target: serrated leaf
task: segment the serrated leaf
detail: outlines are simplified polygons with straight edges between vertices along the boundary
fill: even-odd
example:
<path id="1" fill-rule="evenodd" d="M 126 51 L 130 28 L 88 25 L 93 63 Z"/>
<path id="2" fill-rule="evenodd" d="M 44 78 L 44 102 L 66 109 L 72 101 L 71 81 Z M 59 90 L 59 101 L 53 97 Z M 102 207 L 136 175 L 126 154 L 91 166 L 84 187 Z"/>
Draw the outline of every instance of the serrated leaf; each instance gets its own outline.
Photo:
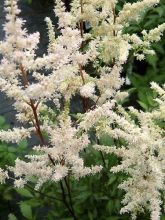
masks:
<path id="1" fill-rule="evenodd" d="M 114 175 L 113 175 L 111 176 L 110 177 L 108 183 L 108 185 L 110 185 L 114 183 L 117 179 L 118 178 Z"/>
<path id="2" fill-rule="evenodd" d="M 136 88 L 131 88 L 126 91 L 130 94 L 131 94 L 136 91 Z"/>
<path id="3" fill-rule="evenodd" d="M 139 100 L 140 101 L 144 103 L 147 103 L 147 99 L 146 90 L 141 90 L 141 92 L 140 90 L 138 94 Z"/>
<path id="4" fill-rule="evenodd" d="M 16 216 L 14 214 L 10 213 L 8 216 L 8 220 L 17 220 Z"/>
<path id="5" fill-rule="evenodd" d="M 112 137 L 111 138 L 108 134 L 104 134 L 100 137 L 99 141 L 100 139 L 100 144 L 103 145 L 108 146 L 112 146 L 114 143 L 114 141 Z"/>
<path id="6" fill-rule="evenodd" d="M 164 55 L 164 48 L 162 44 L 156 44 L 156 47 L 155 45 L 154 49 L 163 55 Z"/>
<path id="7" fill-rule="evenodd" d="M 7 151 L 7 145 L 3 144 L 0 144 L 0 151 Z"/>
<path id="8" fill-rule="evenodd" d="M 75 198 L 77 201 L 81 201 L 81 203 L 86 200 L 91 196 L 91 192 L 87 192 L 89 191 L 85 192 L 84 192 L 76 196 Z"/>
<path id="9" fill-rule="evenodd" d="M 12 196 L 12 190 L 14 190 L 10 187 L 5 187 L 5 189 L 3 193 L 3 196 L 5 200 L 12 200 L 13 199 Z"/>
<path id="10" fill-rule="evenodd" d="M 32 214 L 32 210 L 30 205 L 29 205 L 24 202 L 23 201 L 20 205 L 20 209 L 23 216 L 29 220 L 32 220 L 33 219 Z"/>
<path id="11" fill-rule="evenodd" d="M 164 13 L 164 8 L 162 7 L 158 7 L 154 9 L 157 13 L 158 11 L 159 16 L 161 17 Z"/>
<path id="12" fill-rule="evenodd" d="M 8 152 L 16 152 L 17 151 L 16 147 L 8 147 Z"/>
<path id="13" fill-rule="evenodd" d="M 134 87 L 139 88 L 146 85 L 145 79 L 144 76 L 141 76 L 135 73 L 134 73 L 130 75 L 129 74 L 129 78 Z"/>
<path id="14" fill-rule="evenodd" d="M 16 157 L 16 155 L 12 153 L 8 153 L 7 156 L 7 158 L 10 163 L 13 163 L 15 161 Z"/>
<path id="15" fill-rule="evenodd" d="M 116 155 L 112 155 L 109 157 L 108 164 L 110 167 L 111 167 L 115 165 L 116 165 L 117 161 L 118 160 Z"/>
<path id="16" fill-rule="evenodd" d="M 36 198 L 36 196 L 31 199 L 27 200 L 27 204 L 31 206 L 33 209 L 33 207 L 37 207 L 40 206 L 41 208 L 42 204 L 42 201 L 41 200 Z"/>
<path id="17" fill-rule="evenodd" d="M 157 61 L 158 61 L 158 57 L 155 55 L 148 55 L 146 59 L 149 64 L 155 69 L 156 69 Z"/>
<path id="18" fill-rule="evenodd" d="M 26 149 L 28 145 L 27 140 L 24 140 L 20 142 L 18 148 L 20 149 L 18 150 L 22 150 Z"/>
<path id="19" fill-rule="evenodd" d="M 20 189 L 16 189 L 17 193 L 21 195 L 22 196 L 30 198 L 34 198 L 33 197 L 32 193 L 28 190 L 24 188 Z"/>
<path id="20" fill-rule="evenodd" d="M 139 101 L 138 102 L 142 108 L 145 108 L 143 109 L 148 110 L 148 105 L 146 103 Z"/>

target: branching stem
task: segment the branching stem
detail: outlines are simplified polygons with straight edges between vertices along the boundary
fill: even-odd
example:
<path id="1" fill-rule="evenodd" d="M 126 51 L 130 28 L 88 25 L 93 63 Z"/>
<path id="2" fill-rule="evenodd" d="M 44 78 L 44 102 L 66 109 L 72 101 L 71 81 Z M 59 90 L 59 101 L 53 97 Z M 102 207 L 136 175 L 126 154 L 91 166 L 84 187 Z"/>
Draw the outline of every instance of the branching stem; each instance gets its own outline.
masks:
<path id="1" fill-rule="evenodd" d="M 37 134 L 43 146 L 44 145 L 46 144 L 41 128 L 40 123 L 37 112 L 37 108 L 39 104 L 39 102 L 35 105 L 33 100 L 31 99 L 30 98 L 30 103 L 28 103 L 32 110 L 34 118 L 33 123 L 34 126 L 36 130 L 36 134 Z M 74 220 L 77 220 L 77 218 L 76 218 L 72 202 L 70 190 L 69 186 L 67 183 L 66 185 L 68 192 L 69 196 L 68 194 L 70 205 L 69 207 L 69 205 L 66 198 L 65 189 L 64 189 L 62 181 L 60 181 L 60 185 L 62 192 L 62 200 L 58 199 L 58 200 L 62 201 L 67 208 L 71 215 L 73 216 Z M 22 73 L 24 85 L 25 87 L 29 85 L 29 80 L 28 82 L 27 74 L 22 64 L 20 65 L 20 69 Z M 51 163 L 55 166 L 55 163 L 53 159 L 49 153 L 48 156 L 48 157 Z M 43 194 L 42 192 L 37 191 L 38 193 Z M 57 200 L 57 198 L 54 198 L 53 196 L 53 198 Z"/>

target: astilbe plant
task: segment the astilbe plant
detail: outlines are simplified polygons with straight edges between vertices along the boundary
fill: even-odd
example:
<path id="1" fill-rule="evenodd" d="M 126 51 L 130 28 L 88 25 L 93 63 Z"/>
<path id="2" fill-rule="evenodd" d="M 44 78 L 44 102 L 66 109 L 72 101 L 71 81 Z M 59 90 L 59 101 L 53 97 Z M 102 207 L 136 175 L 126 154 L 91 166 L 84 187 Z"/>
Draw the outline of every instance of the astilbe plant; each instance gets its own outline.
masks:
<path id="1" fill-rule="evenodd" d="M 39 33 L 29 34 L 24 27 L 25 21 L 18 17 L 20 12 L 16 0 L 5 0 L 6 21 L 4 25 L 5 37 L 4 41 L 0 42 L 0 52 L 2 56 L 0 68 L 0 90 L 13 100 L 16 111 L 16 118 L 22 125 L 6 131 L 0 130 L 0 139 L 6 142 L 19 143 L 22 139 L 31 138 L 35 132 L 40 141 L 40 145 L 33 147 L 34 155 L 26 155 L 24 160 L 17 158 L 14 167 L 8 167 L 6 171 L 0 169 L 0 179 L 2 183 L 8 178 L 12 171 L 15 179 L 15 187 L 22 187 L 34 177 L 37 179 L 35 186 L 36 190 L 48 181 L 58 182 L 70 175 L 77 179 L 89 175 L 101 172 L 102 166 L 98 164 L 87 168 L 80 153 L 91 145 L 91 130 L 95 131 L 98 142 L 102 134 L 107 134 L 116 140 L 116 146 L 102 146 L 98 144 L 93 147 L 99 151 L 115 154 L 121 158 L 121 164 L 111 168 L 112 172 L 124 172 L 129 177 L 118 186 L 126 191 L 123 201 L 124 206 L 120 213 L 130 212 L 135 220 L 137 212 L 142 212 L 147 208 L 151 213 L 151 219 L 156 220 L 160 218 L 160 212 L 161 198 L 160 191 L 164 189 L 164 131 L 159 125 L 159 120 L 164 120 L 165 91 L 156 84 L 151 85 L 161 96 L 156 100 L 159 104 L 158 109 L 148 113 L 136 110 L 131 106 L 128 113 L 119 103 L 129 94 L 119 91 L 125 80 L 120 76 L 123 64 L 127 61 L 130 50 L 140 60 L 145 58 L 146 54 L 154 54 L 150 44 L 159 40 L 165 28 L 165 23 L 149 31 L 143 30 L 140 35 L 126 33 L 126 28 L 141 19 L 145 11 L 151 9 L 160 2 L 156 0 L 145 0 L 134 3 L 125 3 L 121 11 L 117 11 L 118 1 L 100 0 L 73 0 L 71 4 L 71 11 L 67 12 L 61 0 L 56 0 L 54 13 L 58 18 L 58 27 L 60 34 L 56 35 L 54 26 L 49 17 L 45 19 L 48 29 L 49 42 L 47 52 L 41 57 L 36 56 L 39 40 Z M 70 115 L 71 105 L 75 95 L 82 100 L 82 110 L 75 119 Z M 91 30 L 87 34 L 83 28 L 88 25 Z M 29 79 L 31 75 L 34 80 L 32 83 Z M 45 117 L 43 111 L 49 112 Z M 55 107 L 56 112 L 52 111 Z"/>

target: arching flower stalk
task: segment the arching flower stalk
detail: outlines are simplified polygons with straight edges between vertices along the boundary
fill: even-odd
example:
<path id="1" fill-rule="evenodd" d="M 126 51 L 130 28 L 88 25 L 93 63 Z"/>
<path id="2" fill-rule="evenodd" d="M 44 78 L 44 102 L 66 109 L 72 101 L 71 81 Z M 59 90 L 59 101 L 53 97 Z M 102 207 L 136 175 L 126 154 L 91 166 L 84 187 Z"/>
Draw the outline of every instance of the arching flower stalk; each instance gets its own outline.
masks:
<path id="1" fill-rule="evenodd" d="M 132 212 L 134 218 L 137 212 L 145 207 L 151 211 L 151 220 L 159 220 L 160 212 L 160 190 L 164 189 L 164 162 L 163 157 L 164 131 L 155 124 L 155 120 L 162 117 L 164 99 L 156 99 L 160 105 L 159 110 L 151 113 L 138 112 L 134 109 L 130 110 L 131 114 L 135 114 L 138 120 L 137 124 L 123 108 L 118 105 L 119 101 L 125 98 L 128 94 L 119 90 L 125 82 L 121 75 L 123 65 L 127 60 L 130 50 L 139 59 L 144 59 L 146 54 L 154 54 L 150 44 L 159 40 L 165 28 L 165 23 L 149 31 L 143 30 L 140 37 L 137 33 L 132 34 L 126 33 L 125 29 L 134 21 L 139 21 L 142 17 L 142 13 L 158 4 L 159 0 L 145 0 L 134 3 L 125 3 L 122 10 L 118 13 L 116 7 L 118 1 L 98 0 L 73 0 L 70 12 L 66 11 L 62 0 L 56 0 L 55 14 L 58 18 L 58 36 L 56 36 L 53 23 L 50 18 L 46 18 L 49 40 L 47 52 L 41 57 L 37 57 L 36 52 L 39 41 L 39 33 L 29 34 L 24 27 L 25 21 L 19 18 L 18 0 L 5 0 L 6 22 L 4 26 L 5 38 L 0 44 L 0 53 L 3 57 L 0 64 L 0 90 L 13 100 L 13 105 L 17 112 L 15 117 L 21 125 L 7 131 L 0 130 L 0 139 L 7 142 L 18 143 L 25 138 L 31 138 L 33 133 L 36 133 L 40 140 L 40 145 L 33 147 L 34 155 L 25 155 L 25 160 L 17 158 L 14 167 L 8 168 L 15 174 L 15 187 L 22 187 L 35 176 L 37 180 L 35 185 L 37 189 L 48 181 L 58 182 L 70 175 L 77 179 L 87 175 L 95 174 L 103 168 L 98 164 L 87 167 L 80 153 L 91 144 L 90 129 L 94 127 L 98 140 L 101 133 L 107 133 L 115 139 L 125 139 L 125 144 L 118 149 L 116 145 L 111 147 L 95 146 L 99 150 L 109 153 L 113 153 L 122 158 L 122 164 L 112 168 L 113 172 L 126 172 L 130 177 L 119 186 L 127 192 L 123 201 L 124 206 L 120 213 Z M 71 118 L 71 105 L 75 96 L 79 97 L 84 100 L 84 111 L 79 112 L 80 118 L 76 121 Z M 1 170 L 1 182 L 8 177 L 7 171 Z M 155 84 L 151 85 L 158 91 L 160 95 L 164 95 L 164 91 Z M 89 33 L 85 32 L 84 28 L 88 23 Z M 42 112 L 47 112 L 46 117 Z M 54 107 L 57 113 L 53 112 Z"/>

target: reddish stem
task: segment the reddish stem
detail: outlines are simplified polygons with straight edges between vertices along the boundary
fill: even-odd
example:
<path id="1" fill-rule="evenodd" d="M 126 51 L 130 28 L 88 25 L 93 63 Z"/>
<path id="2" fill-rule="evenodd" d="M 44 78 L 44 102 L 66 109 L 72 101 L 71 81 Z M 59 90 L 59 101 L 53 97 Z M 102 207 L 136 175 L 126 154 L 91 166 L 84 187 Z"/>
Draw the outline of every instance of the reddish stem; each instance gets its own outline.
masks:
<path id="1" fill-rule="evenodd" d="M 36 105 L 36 107 L 32 99 L 30 99 L 30 103 L 28 103 L 30 106 L 32 110 L 35 122 L 35 124 L 33 120 L 33 123 L 36 130 L 36 133 L 40 139 L 40 140 L 42 144 L 43 145 L 47 144 L 46 143 L 43 136 L 41 129 L 39 120 L 37 112 L 37 107 L 38 109 L 39 101 Z M 22 64 L 20 64 L 20 69 L 22 73 L 24 85 L 25 87 L 29 85 L 29 80 L 28 82 L 27 74 Z M 50 154 L 48 154 L 48 156 L 52 164 L 55 165 L 55 163 Z"/>

